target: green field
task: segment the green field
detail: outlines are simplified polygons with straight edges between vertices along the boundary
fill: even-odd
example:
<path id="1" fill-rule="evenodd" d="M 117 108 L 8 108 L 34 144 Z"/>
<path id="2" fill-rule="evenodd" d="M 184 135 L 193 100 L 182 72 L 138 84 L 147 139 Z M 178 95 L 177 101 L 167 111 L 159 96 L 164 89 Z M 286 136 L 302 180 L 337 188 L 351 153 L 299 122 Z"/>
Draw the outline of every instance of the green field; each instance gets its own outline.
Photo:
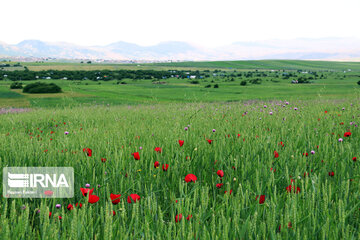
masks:
<path id="1" fill-rule="evenodd" d="M 304 70 L 333 71 L 342 71 L 350 69 L 354 71 L 360 71 L 360 62 L 341 62 L 319 61 L 290 60 L 254 60 L 252 61 L 224 61 L 202 62 L 190 62 L 168 63 L 162 63 L 154 64 L 154 66 L 184 67 L 197 68 L 214 68 L 241 69 L 252 70 L 256 69 L 261 70 L 296 70 L 300 69 Z"/>
<path id="2" fill-rule="evenodd" d="M 53 82 L 62 87 L 64 94 L 56 95 L 51 94 L 33 95 L 25 95 L 9 89 L 11 81 L 0 81 L 0 107 L 45 107 L 90 105 L 95 103 L 108 105 L 159 103 L 186 102 L 231 102 L 251 100 L 290 99 L 338 99 L 359 97 L 359 87 L 357 83 L 360 79 L 360 63 L 329 62 L 311 61 L 281 61 L 245 61 L 223 62 L 195 62 L 151 64 L 140 64 L 142 66 L 118 64 L 91 64 L 69 63 L 22 63 L 31 70 L 82 70 L 109 69 L 113 70 L 126 69 L 151 69 L 167 71 L 173 69 L 208 71 L 210 78 L 199 79 L 199 84 L 191 84 L 189 79 L 168 78 L 163 80 L 166 84 L 154 84 L 149 80 L 143 80 L 123 79 L 127 85 L 116 85 L 117 80 L 107 81 L 100 81 L 80 80 L 76 81 L 60 80 L 42 80 L 49 82 Z M 292 78 L 284 79 L 282 74 L 301 71 L 315 71 L 325 77 L 312 80 L 310 84 L 291 84 Z M 244 86 L 240 86 L 241 81 L 248 81 L 255 78 L 261 78 L 261 84 L 248 84 Z M 253 73 L 255 77 L 231 77 L 239 72 L 246 73 Z M 256 77 L 256 74 L 266 72 L 267 77 Z M 225 76 L 212 76 L 215 70 L 219 72 Z M 296 73 L 300 76 L 308 77 L 309 74 Z M 24 85 L 35 81 L 23 81 Z M 212 87 L 216 84 L 220 86 L 216 89 Z M 212 88 L 204 88 L 210 84 Z"/>
<path id="3" fill-rule="evenodd" d="M 153 84 L 151 80 L 121 79 L 128 84 L 117 84 L 118 80 L 105 81 L 75 80 L 40 80 L 55 83 L 62 87 L 63 92 L 54 94 L 25 94 L 20 90 L 9 90 L 10 80 L 0 80 L 0 108 L 16 107 L 12 113 L 0 114 L 0 167 L 48 166 L 73 167 L 75 172 L 75 196 L 70 199 L 45 199 L 5 198 L 4 193 L 0 201 L 0 239 L 360 239 L 360 132 L 359 128 L 360 96 L 360 71 L 354 63 L 289 61 L 230 62 L 188 63 L 150 64 L 143 67 L 165 70 L 179 68 L 209 70 L 212 77 L 199 80 L 199 84 L 191 84 L 189 79 L 168 78 L 162 80 L 166 84 Z M 317 71 L 317 77 L 306 84 L 291 84 L 292 78 L 284 79 L 284 73 L 297 73 L 297 78 L 311 76 L 297 71 Z M 42 64 L 38 70 L 72 68 L 77 69 L 77 64 Z M 234 68 L 247 74 L 250 70 L 252 77 L 232 77 Z M 113 204 L 110 194 L 121 194 L 120 203 Z M 91 196 L 84 197 L 80 188 L 94 189 Z M 130 194 L 136 194 L 141 198 L 135 203 L 127 200 Z M 255 76 L 264 70 L 257 69 L 262 63 L 267 77 Z M 196 175 L 196 182 L 188 182 L 187 174 Z M 216 67 L 224 76 L 212 76 Z M 91 157 L 83 150 L 87 148 L 92 150 Z M 258 78 L 260 83 L 252 85 L 251 81 Z M 17 108 L 25 108 L 28 112 L 18 112 Z M 137 151 L 141 157 L 138 161 L 134 156 Z M 29 69 L 37 63 L 27 63 Z M 239 85 L 243 81 L 248 81 L 246 86 Z M 21 81 L 27 84 L 35 81 Z"/>
<path id="4" fill-rule="evenodd" d="M 229 70 L 233 69 L 242 70 L 296 70 L 300 69 L 304 70 L 331 71 L 344 71 L 350 69 L 353 71 L 360 71 L 360 62 L 347 62 L 325 61 L 315 61 L 293 60 L 255 60 L 251 61 L 223 61 L 201 62 L 182 62 L 160 63 L 143 63 L 123 64 L 101 63 L 84 64 L 78 63 L 62 63 L 54 62 L 36 63 L 32 62 L 28 63 L 21 63 L 31 70 L 46 70 L 50 69 L 59 70 L 91 70 L 108 69 L 112 70 L 121 69 L 155 69 L 159 70 L 176 69 L 201 69 L 199 70 L 208 69 L 225 69 Z"/>

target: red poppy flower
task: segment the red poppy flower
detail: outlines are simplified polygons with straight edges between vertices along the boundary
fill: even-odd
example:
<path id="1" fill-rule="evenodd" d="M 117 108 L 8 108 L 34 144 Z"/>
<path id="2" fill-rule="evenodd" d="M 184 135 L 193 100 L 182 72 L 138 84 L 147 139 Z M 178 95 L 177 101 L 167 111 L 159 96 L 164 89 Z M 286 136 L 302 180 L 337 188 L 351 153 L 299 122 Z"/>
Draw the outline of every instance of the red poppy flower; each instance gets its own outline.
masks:
<path id="1" fill-rule="evenodd" d="M 265 195 L 260 195 L 259 202 L 259 204 L 263 204 L 265 201 Z M 256 197 L 256 201 L 258 199 L 259 195 L 257 195 Z"/>
<path id="2" fill-rule="evenodd" d="M 223 170 L 219 170 L 218 169 L 217 174 L 221 179 L 224 175 L 224 174 Z"/>
<path id="3" fill-rule="evenodd" d="M 341 121 L 340 125 L 344 125 L 343 121 L 342 123 Z"/>
<path id="4" fill-rule="evenodd" d="M 279 156 L 278 152 L 275 150 L 274 153 L 274 158 L 278 158 Z"/>
<path id="5" fill-rule="evenodd" d="M 292 228 L 292 225 L 290 221 L 288 224 L 288 228 Z M 281 225 L 280 223 L 278 230 L 280 233 L 281 229 Z"/>
<path id="6" fill-rule="evenodd" d="M 329 172 L 329 174 L 328 172 L 329 176 L 333 177 L 334 176 L 334 172 Z"/>
<path id="7" fill-rule="evenodd" d="M 87 156 L 91 157 L 92 155 L 92 150 L 89 148 L 83 148 L 83 152 L 86 152 Z"/>
<path id="8" fill-rule="evenodd" d="M 73 210 L 73 206 L 74 205 L 70 204 L 67 206 L 67 208 L 69 211 Z"/>
<path id="9" fill-rule="evenodd" d="M 101 162 L 105 163 L 107 159 L 105 158 L 101 158 Z"/>
<path id="10" fill-rule="evenodd" d="M 306 152 L 302 154 L 304 155 L 303 156 L 309 157 L 307 156 L 310 155 Z"/>
<path id="11" fill-rule="evenodd" d="M 88 192 L 90 196 L 93 192 L 94 188 L 90 189 L 86 188 L 80 188 L 81 192 L 82 192 L 83 196 L 87 196 Z"/>
<path id="12" fill-rule="evenodd" d="M 133 203 L 131 202 L 135 203 L 140 200 L 140 196 L 136 194 L 130 194 L 128 197 L 127 202 L 129 203 Z"/>
<path id="13" fill-rule="evenodd" d="M 328 113 L 328 111 L 325 111 L 325 113 Z"/>
<path id="14" fill-rule="evenodd" d="M 49 190 L 46 190 L 45 192 L 44 190 L 44 194 L 47 196 L 52 196 L 53 195 L 53 191 Z"/>
<path id="15" fill-rule="evenodd" d="M 213 140 L 207 139 L 207 141 L 210 145 L 211 144 Z"/>
<path id="16" fill-rule="evenodd" d="M 358 158 L 354 157 L 352 159 L 355 163 L 357 159 Z"/>
<path id="17" fill-rule="evenodd" d="M 281 145 L 283 147 L 284 147 L 284 143 L 282 141 L 278 144 Z"/>
<path id="18" fill-rule="evenodd" d="M 180 147 L 182 147 L 184 143 L 184 141 L 182 140 L 177 141 L 179 142 Z"/>
<path id="19" fill-rule="evenodd" d="M 276 169 L 275 168 L 271 168 L 269 169 L 275 173 L 276 171 Z"/>
<path id="20" fill-rule="evenodd" d="M 116 213 L 113 209 L 112 215 L 115 216 L 116 214 Z"/>
<path id="21" fill-rule="evenodd" d="M 169 166 L 168 164 L 163 164 L 162 167 L 163 171 L 167 171 Z"/>
<path id="22" fill-rule="evenodd" d="M 175 222 L 180 222 L 182 218 L 182 214 L 179 214 L 175 216 Z"/>
<path id="23" fill-rule="evenodd" d="M 140 160 L 140 157 L 139 152 L 134 152 L 136 153 L 132 153 L 133 156 L 135 160 Z"/>
<path id="24" fill-rule="evenodd" d="M 344 137 L 348 137 L 351 136 L 351 132 L 345 132 L 344 135 Z"/>
<path id="25" fill-rule="evenodd" d="M 157 161 L 155 161 L 154 164 L 154 168 L 158 168 L 160 165 L 161 164 Z"/>
<path id="26" fill-rule="evenodd" d="M 49 219 L 52 215 L 52 212 L 49 212 Z"/>
<path id="27" fill-rule="evenodd" d="M 76 203 L 75 206 L 81 208 L 82 208 L 82 203 Z"/>
<path id="28" fill-rule="evenodd" d="M 115 205 L 121 202 L 120 201 L 121 194 L 110 194 L 110 198 L 111 198 L 113 204 Z"/>
<path id="29" fill-rule="evenodd" d="M 188 217 L 186 219 L 189 221 L 192 217 L 192 215 L 188 215 Z"/>
<path id="30" fill-rule="evenodd" d="M 216 187 L 220 189 L 223 185 L 223 183 L 220 183 L 216 184 Z"/>
<path id="31" fill-rule="evenodd" d="M 187 176 L 186 174 L 185 181 L 188 182 L 192 182 L 190 181 L 196 182 L 197 178 L 194 174 L 188 174 Z"/>
<path id="32" fill-rule="evenodd" d="M 237 134 L 238 139 L 241 135 L 242 134 Z"/>
<path id="33" fill-rule="evenodd" d="M 297 194 L 298 193 L 302 190 L 298 187 L 297 187 L 295 191 L 295 186 L 289 185 L 290 186 L 286 187 L 286 191 L 290 193 L 293 191 L 293 192 Z"/>
<path id="34" fill-rule="evenodd" d="M 57 219 L 62 220 L 62 217 L 60 216 L 57 217 L 59 218 Z"/>
<path id="35" fill-rule="evenodd" d="M 93 204 L 99 201 L 99 197 L 96 195 L 89 195 L 88 202 L 91 204 Z"/>
<path id="36" fill-rule="evenodd" d="M 155 149 L 154 150 L 159 153 L 163 152 L 161 151 L 163 150 L 159 147 L 155 147 Z"/>
<path id="37" fill-rule="evenodd" d="M 229 195 L 233 194 L 232 193 L 232 188 L 229 192 Z M 228 192 L 226 191 L 223 193 L 226 194 Z"/>

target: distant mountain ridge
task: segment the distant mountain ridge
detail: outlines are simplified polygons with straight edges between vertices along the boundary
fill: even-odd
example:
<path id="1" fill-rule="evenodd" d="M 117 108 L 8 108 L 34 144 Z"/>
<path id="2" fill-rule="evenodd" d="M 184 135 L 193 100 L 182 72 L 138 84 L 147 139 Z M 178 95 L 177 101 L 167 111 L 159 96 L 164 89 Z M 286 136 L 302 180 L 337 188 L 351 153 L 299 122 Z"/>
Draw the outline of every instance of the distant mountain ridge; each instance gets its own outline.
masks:
<path id="1" fill-rule="evenodd" d="M 25 40 L 17 44 L 7 44 L 0 41 L 0 56 L 5 57 L 48 57 L 62 59 L 96 59 L 119 60 L 244 60 L 267 59 L 282 59 L 315 60 L 360 59 L 360 40 L 355 38 L 331 38 L 309 39 L 301 38 L 303 39 L 283 40 L 268 40 L 258 41 L 236 42 L 232 44 L 219 47 L 211 48 L 200 47 L 184 42 L 175 41 L 163 42 L 153 46 L 142 46 L 132 43 L 122 42 L 122 41 L 103 46 L 81 46 L 64 42 L 45 42 L 38 40 Z"/>

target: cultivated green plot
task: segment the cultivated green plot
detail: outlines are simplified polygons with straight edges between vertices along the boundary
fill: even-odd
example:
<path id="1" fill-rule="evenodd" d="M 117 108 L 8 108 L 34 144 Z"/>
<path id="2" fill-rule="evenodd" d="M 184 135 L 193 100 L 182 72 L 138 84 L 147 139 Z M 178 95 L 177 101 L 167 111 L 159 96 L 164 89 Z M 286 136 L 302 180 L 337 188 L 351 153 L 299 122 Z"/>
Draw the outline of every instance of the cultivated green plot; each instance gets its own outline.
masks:
<path id="1" fill-rule="evenodd" d="M 0 168 L 9 166 L 56 167 L 73 167 L 75 180 L 74 198 L 65 199 L 0 199 L 0 239 L 35 239 L 45 238 L 78 239 L 114 239 L 119 236 L 124 239 L 193 239 L 195 235 L 200 239 L 291 239 L 359 239 L 360 208 L 359 126 L 359 97 L 351 100 L 300 100 L 229 103 L 209 103 L 145 104 L 133 106 L 115 106 L 97 105 L 59 109 L 52 107 L 48 109 L 34 109 L 25 113 L 0 114 Z M 30 101 L 52 102 L 58 98 L 31 98 Z M 63 101 L 81 101 L 81 98 L 67 98 Z M 99 86 L 89 85 L 89 91 Z M 135 91 L 136 86 L 126 86 Z"/>

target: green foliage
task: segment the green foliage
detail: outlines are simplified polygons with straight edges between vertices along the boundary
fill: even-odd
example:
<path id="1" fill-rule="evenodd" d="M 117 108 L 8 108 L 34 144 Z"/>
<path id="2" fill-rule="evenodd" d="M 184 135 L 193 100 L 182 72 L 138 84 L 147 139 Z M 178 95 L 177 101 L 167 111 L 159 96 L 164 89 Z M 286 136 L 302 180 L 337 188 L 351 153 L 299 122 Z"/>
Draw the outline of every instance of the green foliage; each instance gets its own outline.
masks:
<path id="1" fill-rule="evenodd" d="M 248 81 L 242 80 L 244 81 L 241 81 L 240 85 L 242 86 L 246 86 L 247 82 Z"/>
<path id="2" fill-rule="evenodd" d="M 261 84 L 262 80 L 263 79 L 257 78 L 256 79 L 252 79 L 248 81 L 252 84 Z"/>
<path id="3" fill-rule="evenodd" d="M 299 79 L 298 77 L 298 83 L 302 84 L 303 83 L 310 83 L 309 79 L 308 79 L 304 77 L 300 77 Z"/>
<path id="4" fill-rule="evenodd" d="M 199 84 L 199 81 L 197 80 L 191 80 L 190 83 L 193 84 Z"/>
<path id="5" fill-rule="evenodd" d="M 15 82 L 10 85 L 10 89 L 22 89 L 23 87 L 21 82 Z"/>
<path id="6" fill-rule="evenodd" d="M 1 129 L 0 168 L 7 166 L 54 166 L 73 167 L 75 171 L 75 196 L 70 199 L 14 199 L 0 198 L 0 239 L 360 239 L 359 185 L 360 175 L 359 161 L 352 160 L 358 153 L 360 129 L 349 124 L 358 113 L 359 98 L 343 101 L 289 101 L 289 105 L 281 107 L 284 102 L 270 101 L 243 104 L 235 103 L 150 104 L 139 106 L 116 106 L 104 107 L 94 106 L 58 109 L 37 109 L 21 114 L 0 114 Z M 88 182 L 100 201 L 90 205 L 79 190 Z M 127 204 L 127 197 L 134 192 L 142 198 L 135 204 Z M 110 193 L 121 194 L 120 203 L 114 206 L 110 199 Z M 337 134 L 342 134 L 351 128 L 352 135 L 340 143 Z M 187 184 L 183 179 L 190 173 L 195 174 L 199 180 Z M 300 188 L 300 193 L 290 193 L 285 189 L 291 184 Z M 89 147 L 94 151 L 90 158 L 81 149 Z M 136 161 L 130 153 L 140 151 L 141 160 Z M 256 195 L 265 195 L 265 202 L 260 205 Z M 168 172 L 162 171 L 161 164 L 169 164 Z M 215 172 L 221 169 L 225 175 L 220 179 Z M 182 220 L 177 223 L 174 217 L 182 213 Z M 154 161 L 160 161 L 160 168 L 154 168 Z M 162 147 L 162 153 L 155 152 L 154 147 Z M 67 205 L 72 204 L 75 208 L 69 212 Z M 180 148 L 178 139 L 184 140 L 184 145 Z M 217 182 L 225 184 L 220 189 L 216 187 Z M 83 204 L 82 209 L 74 206 L 78 202 Z M 274 149 L 279 153 L 279 157 L 274 159 Z M 274 114 L 269 116 L 268 111 L 275 108 Z M 328 175 L 331 170 L 336 174 L 332 177 Z M 211 146 L 205 139 L 213 139 Z M 55 208 L 56 204 L 61 204 L 60 209 Z M 315 155 L 310 154 L 310 150 L 315 150 Z M 188 131 L 184 131 L 184 127 L 189 125 Z M 308 151 L 308 158 L 302 155 Z M 186 219 L 188 215 L 192 215 L 191 220 Z M 344 127 L 340 122 L 348 123 Z M 105 163 L 100 158 L 107 158 Z M 94 88 L 100 87 L 93 83 Z M 264 103 L 268 108 L 264 110 Z"/>
<path id="7" fill-rule="evenodd" d="M 214 84 L 214 88 L 219 88 L 219 85 L 218 84 Z"/>
<path id="8" fill-rule="evenodd" d="M 360 85 L 360 80 L 356 83 L 359 85 Z"/>
<path id="9" fill-rule="evenodd" d="M 36 82 L 27 85 L 23 88 L 23 92 L 26 93 L 58 93 L 62 92 L 61 88 L 55 84 L 53 83 L 48 83 L 40 82 Z"/>

